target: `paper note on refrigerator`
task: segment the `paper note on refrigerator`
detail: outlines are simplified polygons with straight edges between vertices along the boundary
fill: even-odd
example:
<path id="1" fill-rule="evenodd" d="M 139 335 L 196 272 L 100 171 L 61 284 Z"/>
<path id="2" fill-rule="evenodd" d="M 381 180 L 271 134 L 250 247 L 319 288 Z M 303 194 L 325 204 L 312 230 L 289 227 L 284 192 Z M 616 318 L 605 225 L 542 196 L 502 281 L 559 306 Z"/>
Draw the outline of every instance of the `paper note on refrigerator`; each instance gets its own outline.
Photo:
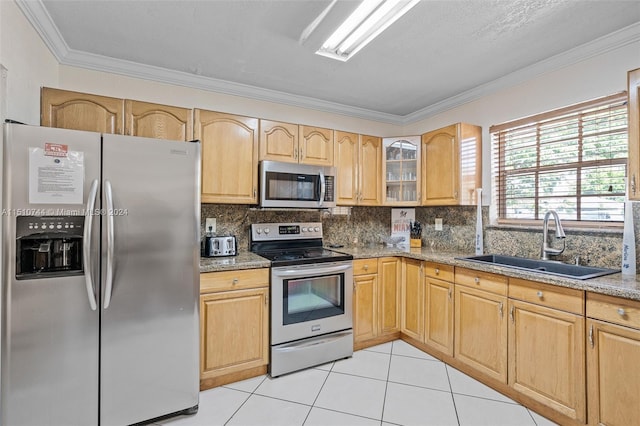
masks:
<path id="1" fill-rule="evenodd" d="M 84 165 L 84 152 L 68 151 L 66 145 L 46 143 L 45 148 L 29 147 L 29 204 L 83 204 Z"/>

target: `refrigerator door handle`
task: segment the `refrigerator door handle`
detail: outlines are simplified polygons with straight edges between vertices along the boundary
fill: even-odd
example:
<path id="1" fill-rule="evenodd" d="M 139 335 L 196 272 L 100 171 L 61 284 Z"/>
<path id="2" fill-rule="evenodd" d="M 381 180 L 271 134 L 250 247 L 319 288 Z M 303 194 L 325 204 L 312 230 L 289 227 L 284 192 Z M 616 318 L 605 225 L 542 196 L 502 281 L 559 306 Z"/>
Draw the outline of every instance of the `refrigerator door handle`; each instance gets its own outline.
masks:
<path id="1" fill-rule="evenodd" d="M 105 188 L 105 195 L 107 207 L 107 224 L 106 228 L 107 236 L 107 254 L 106 259 L 107 265 L 106 269 L 104 309 L 109 307 L 112 295 L 113 281 L 114 251 L 114 217 L 113 212 L 114 212 L 112 188 L 110 181 L 106 180 L 104 181 Z"/>
<path id="2" fill-rule="evenodd" d="M 94 179 L 91 185 L 87 201 L 85 215 L 86 217 L 83 234 L 83 239 L 84 243 L 83 248 L 83 264 L 85 275 L 85 281 L 87 294 L 89 302 L 90 308 L 95 311 L 97 307 L 96 297 L 93 283 L 91 265 L 91 234 L 95 203 L 98 190 L 98 179 Z"/>

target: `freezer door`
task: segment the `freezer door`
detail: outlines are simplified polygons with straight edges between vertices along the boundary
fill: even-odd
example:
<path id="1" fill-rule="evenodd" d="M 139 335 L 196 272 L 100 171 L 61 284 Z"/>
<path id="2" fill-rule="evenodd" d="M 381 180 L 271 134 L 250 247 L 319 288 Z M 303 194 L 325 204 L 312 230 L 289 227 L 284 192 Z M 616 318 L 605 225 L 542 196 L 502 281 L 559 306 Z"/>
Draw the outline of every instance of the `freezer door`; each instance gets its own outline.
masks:
<path id="1" fill-rule="evenodd" d="M 102 218 L 103 244 L 101 323 L 101 425 L 122 425 L 140 422 L 193 407 L 198 404 L 199 378 L 199 245 L 200 209 L 199 190 L 200 144 L 113 135 L 103 135 L 103 206 L 105 210 Z"/>
<path id="2" fill-rule="evenodd" d="M 98 425 L 98 337 L 99 311 L 91 309 L 86 284 L 87 264 L 83 268 L 85 275 L 16 280 L 16 216 L 83 214 L 92 182 L 98 182 L 100 175 L 100 134 L 15 124 L 5 126 L 3 173 L 2 292 L 2 321 L 2 353 L 0 425 Z M 43 178 L 55 172 L 35 161 L 30 165 L 29 148 L 44 148 L 46 143 L 66 145 L 68 152 L 83 153 L 82 202 L 73 204 L 29 204 L 29 170 Z M 99 224 L 94 221 L 91 249 L 93 272 L 93 287 L 90 291 L 97 291 L 99 272 L 98 251 Z"/>

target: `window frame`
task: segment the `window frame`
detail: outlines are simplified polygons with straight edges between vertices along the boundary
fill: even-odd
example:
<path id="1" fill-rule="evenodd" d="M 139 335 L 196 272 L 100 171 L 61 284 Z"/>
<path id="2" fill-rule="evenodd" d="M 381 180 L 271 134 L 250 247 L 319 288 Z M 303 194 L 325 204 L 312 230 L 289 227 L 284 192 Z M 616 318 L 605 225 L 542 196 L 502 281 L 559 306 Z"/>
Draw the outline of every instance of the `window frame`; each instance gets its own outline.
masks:
<path id="1" fill-rule="evenodd" d="M 539 226 L 542 222 L 539 204 L 541 198 L 538 188 L 538 179 L 536 178 L 536 189 L 533 197 L 535 214 L 539 219 L 531 218 L 522 219 L 514 218 L 506 218 L 507 200 L 505 195 L 508 172 L 504 171 L 504 161 L 505 151 L 503 147 L 504 143 L 500 133 L 528 126 L 537 128 L 564 116 L 564 120 L 571 120 L 567 116 L 573 114 L 577 117 L 581 112 L 603 106 L 621 104 L 617 107 L 627 105 L 627 92 L 623 91 L 611 95 L 529 116 L 496 125 L 490 126 L 489 131 L 492 143 L 492 182 L 495 189 L 493 196 L 494 205 L 497 206 L 497 225 L 503 225 L 521 227 Z M 583 138 L 579 131 L 578 152 L 578 161 L 571 163 L 571 167 L 554 165 L 540 166 L 540 134 L 536 134 L 536 165 L 523 169 L 518 169 L 517 174 L 530 173 L 537 176 L 541 173 L 557 170 L 575 170 L 577 174 L 576 207 L 579 211 L 582 199 L 590 196 L 580 194 L 581 169 L 602 165 L 610 165 L 621 164 L 625 166 L 625 177 L 628 173 L 628 148 L 626 158 L 582 161 L 581 149 L 583 145 Z M 563 224 L 576 228 L 621 229 L 624 221 L 603 221 L 563 219 Z M 628 128 L 628 114 L 627 116 L 627 130 Z"/>

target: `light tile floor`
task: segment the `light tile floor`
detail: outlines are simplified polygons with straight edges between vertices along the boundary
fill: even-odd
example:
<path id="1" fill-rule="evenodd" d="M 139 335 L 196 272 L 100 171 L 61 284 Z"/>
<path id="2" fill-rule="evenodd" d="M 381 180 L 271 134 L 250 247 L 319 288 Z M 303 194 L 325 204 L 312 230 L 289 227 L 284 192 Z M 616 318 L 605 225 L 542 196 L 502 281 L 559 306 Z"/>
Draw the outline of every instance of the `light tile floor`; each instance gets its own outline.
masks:
<path id="1" fill-rule="evenodd" d="M 158 423 L 164 426 L 200 426 L 231 425 L 291 426 L 295 425 L 316 426 L 400 425 L 441 426 L 451 425 L 468 426 L 546 426 L 555 424 L 510 399 L 401 340 L 392 342 L 355 352 L 353 357 L 272 379 L 266 375 L 201 392 L 199 410 L 196 415 L 175 417 Z"/>

